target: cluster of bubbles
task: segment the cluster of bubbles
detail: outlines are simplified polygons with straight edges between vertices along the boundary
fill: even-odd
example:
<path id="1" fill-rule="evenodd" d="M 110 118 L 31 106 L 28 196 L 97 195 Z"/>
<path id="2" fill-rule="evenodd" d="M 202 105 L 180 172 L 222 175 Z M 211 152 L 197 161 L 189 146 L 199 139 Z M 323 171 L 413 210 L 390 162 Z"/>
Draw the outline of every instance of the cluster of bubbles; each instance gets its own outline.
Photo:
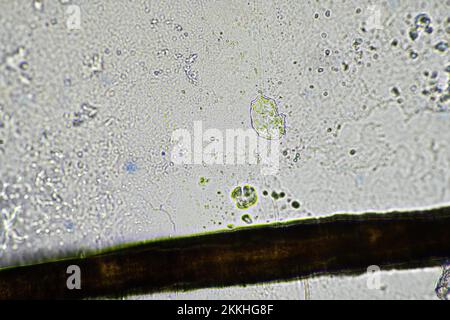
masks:
<path id="1" fill-rule="evenodd" d="M 74 127 L 78 127 L 90 119 L 91 119 L 95 118 L 98 112 L 98 108 L 88 103 L 82 103 L 80 107 L 80 110 L 75 112 L 71 115 L 69 115 L 71 118 L 71 125 Z"/>
<path id="2" fill-rule="evenodd" d="M 172 57 L 171 60 L 165 60 L 165 66 L 161 66 L 153 70 L 154 77 L 165 76 L 167 77 L 171 73 L 177 74 L 180 69 L 185 75 L 188 81 L 192 84 L 197 84 L 199 80 L 199 75 L 197 70 L 193 67 L 198 57 L 198 54 L 189 50 L 188 53 L 181 53 L 184 48 L 180 44 L 179 40 L 186 39 L 189 35 L 182 25 L 173 21 L 173 19 L 162 17 L 155 17 L 150 20 L 150 28 L 158 32 L 160 38 L 165 40 L 161 41 L 167 45 L 171 43 L 170 47 L 164 47 L 156 51 L 156 58 L 168 58 Z M 175 66 L 169 67 L 167 64 L 175 62 Z M 161 36 L 164 34 L 166 35 L 165 37 Z"/>
<path id="3" fill-rule="evenodd" d="M 195 52 L 185 59 L 185 62 L 184 71 L 189 81 L 194 84 L 197 83 L 198 79 L 198 72 L 192 69 L 192 66 L 196 60 L 198 55 Z"/>
<path id="4" fill-rule="evenodd" d="M 17 244 L 21 243 L 27 238 L 17 231 L 16 226 L 19 217 L 23 212 L 22 204 L 25 200 L 30 188 L 19 179 L 17 179 L 13 182 L 8 183 L 6 180 L 0 179 L 0 256 L 1 258 L 10 245 L 17 248 Z"/>
<path id="5" fill-rule="evenodd" d="M 422 95 L 430 97 L 428 98 L 435 102 L 437 107 L 435 110 L 439 112 L 445 112 L 449 111 L 450 93 L 450 66 L 446 66 L 444 71 L 448 75 L 446 77 L 436 71 L 430 72 L 425 72 L 426 76 L 430 75 L 430 81 L 428 86 L 422 90 Z M 431 17 L 426 13 L 420 13 L 414 17 L 413 25 L 409 31 L 409 37 L 413 42 L 418 40 L 423 35 L 432 34 L 434 30 Z M 432 45 L 435 52 L 439 54 L 446 54 L 448 50 L 448 43 L 446 39 L 442 40 L 438 40 Z M 414 50 L 410 53 L 411 59 L 416 59 L 418 55 Z M 447 34 L 449 30 L 447 26 Z"/>
<path id="6" fill-rule="evenodd" d="M 83 66 L 83 77 L 86 78 L 91 78 L 101 73 L 104 69 L 104 61 L 102 56 L 97 53 L 96 53 L 92 55 L 87 55 L 84 57 L 82 62 Z"/>

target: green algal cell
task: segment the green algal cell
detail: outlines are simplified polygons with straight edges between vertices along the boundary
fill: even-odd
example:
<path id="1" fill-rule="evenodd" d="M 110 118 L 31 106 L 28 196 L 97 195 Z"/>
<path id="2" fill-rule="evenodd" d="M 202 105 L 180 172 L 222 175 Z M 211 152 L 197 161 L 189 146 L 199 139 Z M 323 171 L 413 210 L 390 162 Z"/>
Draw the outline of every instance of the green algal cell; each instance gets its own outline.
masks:
<path id="1" fill-rule="evenodd" d="M 257 133 L 261 137 L 269 140 L 280 139 L 286 132 L 285 119 L 285 115 L 279 113 L 276 102 L 272 99 L 261 95 L 252 101 L 250 109 L 251 123 L 253 128 Z"/>
<path id="2" fill-rule="evenodd" d="M 274 200 L 278 200 L 279 198 L 279 194 L 275 191 L 274 190 L 271 194 L 271 195 Z"/>
<path id="3" fill-rule="evenodd" d="M 209 182 L 209 179 L 208 179 L 204 177 L 200 177 L 199 181 L 199 185 L 204 186 Z"/>
<path id="4" fill-rule="evenodd" d="M 236 204 L 237 208 L 244 210 L 249 208 L 249 207 L 253 206 L 257 203 L 258 199 L 257 193 L 254 187 L 249 185 L 244 185 L 243 187 L 239 186 L 235 187 L 232 191 L 231 193 L 231 197 Z"/>
<path id="5" fill-rule="evenodd" d="M 241 217 L 241 220 L 248 224 L 252 224 L 253 223 L 253 219 L 252 219 L 251 215 L 250 215 L 246 213 L 247 214 L 243 214 Z"/>

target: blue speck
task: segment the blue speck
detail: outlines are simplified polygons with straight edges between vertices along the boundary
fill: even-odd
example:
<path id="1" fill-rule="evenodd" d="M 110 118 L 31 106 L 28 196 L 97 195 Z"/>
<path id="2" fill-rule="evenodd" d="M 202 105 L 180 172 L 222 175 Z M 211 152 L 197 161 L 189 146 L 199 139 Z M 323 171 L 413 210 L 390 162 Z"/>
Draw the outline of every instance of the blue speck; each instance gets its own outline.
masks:
<path id="1" fill-rule="evenodd" d="M 125 166 L 125 168 L 128 173 L 132 173 L 136 171 L 137 169 L 137 165 L 133 162 L 127 162 Z"/>
<path id="2" fill-rule="evenodd" d="M 360 175 L 356 175 L 356 177 L 355 178 L 357 187 L 361 187 L 363 185 L 364 181 L 364 176 Z"/>
<path id="3" fill-rule="evenodd" d="M 68 220 L 67 219 L 64 223 L 64 228 L 65 226 L 66 230 L 70 232 L 73 231 L 74 227 L 74 223 L 72 221 Z"/>

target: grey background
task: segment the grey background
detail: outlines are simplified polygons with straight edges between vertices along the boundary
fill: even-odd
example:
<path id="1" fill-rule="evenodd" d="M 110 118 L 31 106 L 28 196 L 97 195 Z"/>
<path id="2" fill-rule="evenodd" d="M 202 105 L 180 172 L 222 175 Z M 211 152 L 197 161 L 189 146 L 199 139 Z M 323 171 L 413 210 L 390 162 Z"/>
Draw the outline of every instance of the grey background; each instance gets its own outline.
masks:
<path id="1" fill-rule="evenodd" d="M 243 226 L 242 213 L 250 213 L 254 224 L 346 212 L 421 208 L 441 205 L 450 201 L 450 166 L 448 101 L 439 107 L 437 102 L 443 94 L 434 93 L 436 101 L 421 92 L 440 86 L 448 86 L 449 54 L 433 49 L 436 42 L 449 39 L 449 1 L 69 1 L 44 1 L 41 8 L 32 0 L 14 1 L 0 0 L 0 7 L 0 176 L 0 207 L 2 214 L 0 267 L 92 249 L 100 249 L 127 242 L 223 229 L 228 225 Z M 192 130 L 194 121 L 203 121 L 204 128 L 233 129 L 250 127 L 249 103 L 260 94 L 276 99 L 280 112 L 287 114 L 287 133 L 280 141 L 280 173 L 275 176 L 263 176 L 258 165 L 172 165 L 170 159 L 172 147 L 171 134 L 177 127 Z M 431 298 L 440 270 L 436 268 L 418 271 L 383 273 L 388 289 L 374 292 L 368 289 L 363 277 L 323 277 L 309 280 L 311 298 Z M 181 297 L 258 297 L 303 298 L 303 281 L 241 288 L 200 290 Z M 245 183 L 255 186 L 259 195 L 258 205 L 245 212 L 236 208 L 229 195 L 232 188 Z M 422 33 L 415 42 L 408 37 L 416 15 L 423 12 L 431 16 L 433 34 Z M 68 30 L 66 23 L 70 4 L 80 7 L 80 30 Z M 380 12 L 381 28 L 372 30 L 367 24 L 372 4 Z M 283 192 L 287 195 L 280 200 L 262 196 L 262 190 Z M 300 209 L 293 209 L 287 199 L 300 201 Z M 206 186 L 199 185 L 200 176 L 210 179 Z M 126 170 L 129 162 L 136 166 L 134 173 Z M 392 87 L 398 88 L 399 96 L 393 94 Z M 411 59 L 411 52 L 417 52 L 417 59 Z"/>

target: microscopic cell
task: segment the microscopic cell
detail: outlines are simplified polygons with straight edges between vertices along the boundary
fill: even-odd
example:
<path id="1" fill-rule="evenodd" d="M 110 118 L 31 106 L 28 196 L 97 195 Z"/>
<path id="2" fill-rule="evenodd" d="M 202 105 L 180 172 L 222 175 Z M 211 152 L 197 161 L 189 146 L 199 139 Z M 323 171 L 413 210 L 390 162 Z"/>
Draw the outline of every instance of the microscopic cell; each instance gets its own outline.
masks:
<path id="1" fill-rule="evenodd" d="M 435 49 L 441 52 L 444 52 L 448 50 L 448 43 L 444 41 L 441 41 L 439 42 L 435 45 Z"/>
<path id="2" fill-rule="evenodd" d="M 298 201 L 294 201 L 292 202 L 292 206 L 294 209 L 298 209 L 300 207 L 300 203 Z"/>
<path id="3" fill-rule="evenodd" d="M 419 36 L 419 34 L 417 30 L 416 29 L 412 29 L 411 31 L 410 29 L 409 35 L 412 41 L 415 41 Z"/>
<path id="4" fill-rule="evenodd" d="M 247 224 L 251 224 L 253 223 L 253 219 L 252 219 L 251 215 L 250 215 L 246 213 L 245 215 L 244 213 L 241 217 L 241 220 Z"/>
<path id="5" fill-rule="evenodd" d="M 449 300 L 450 298 L 450 264 L 444 266 L 442 274 L 439 279 L 437 284 L 436 287 L 435 291 L 439 299 L 444 300 Z"/>
<path id="6" fill-rule="evenodd" d="M 243 187 L 239 186 L 235 187 L 232 191 L 231 193 L 231 197 L 236 204 L 237 208 L 245 210 L 257 204 L 258 198 L 256 190 L 253 186 L 248 185 L 244 185 Z"/>
<path id="7" fill-rule="evenodd" d="M 261 95 L 255 99 L 251 103 L 250 113 L 251 119 L 251 124 L 253 128 L 259 136 L 268 140 L 273 140 L 280 139 L 286 132 L 286 126 L 285 115 L 278 112 L 276 101 L 263 95 Z"/>
<path id="8" fill-rule="evenodd" d="M 199 185 L 202 186 L 206 186 L 208 184 L 209 180 L 209 179 L 204 177 L 200 177 L 199 181 Z"/>
<path id="9" fill-rule="evenodd" d="M 409 36 L 412 41 L 414 41 L 419 38 L 420 33 L 424 32 L 430 34 L 433 32 L 433 28 L 431 25 L 431 19 L 427 14 L 423 13 L 421 13 L 416 16 L 414 20 L 414 25 L 409 32 Z"/>
<path id="10" fill-rule="evenodd" d="M 418 54 L 418 53 L 414 51 L 411 51 L 410 54 L 411 59 L 415 60 L 416 58 L 417 60 Z"/>
<path id="11" fill-rule="evenodd" d="M 425 30 L 425 31 L 429 30 L 431 22 L 431 18 L 425 13 L 420 13 L 422 14 L 418 14 L 415 18 L 415 25 L 417 29 L 421 30 Z"/>

